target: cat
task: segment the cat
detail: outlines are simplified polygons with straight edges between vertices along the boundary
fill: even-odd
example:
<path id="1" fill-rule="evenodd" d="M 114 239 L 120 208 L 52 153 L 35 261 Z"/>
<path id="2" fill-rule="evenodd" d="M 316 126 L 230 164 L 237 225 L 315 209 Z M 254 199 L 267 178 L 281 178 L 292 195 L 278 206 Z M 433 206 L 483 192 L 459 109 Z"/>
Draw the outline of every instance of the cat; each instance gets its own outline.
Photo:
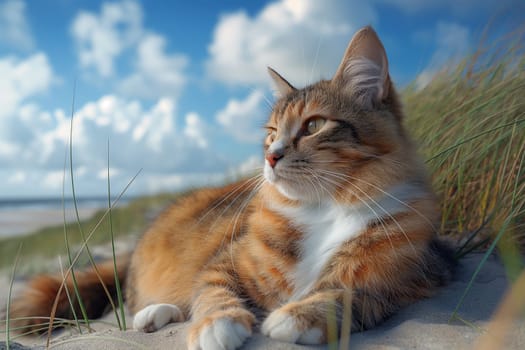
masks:
<path id="1" fill-rule="evenodd" d="M 329 342 L 330 318 L 338 336 L 374 327 L 402 307 L 431 295 L 451 278 L 455 264 L 452 248 L 438 238 L 434 224 L 439 217 L 438 202 L 429 184 L 426 172 L 404 127 L 402 107 L 390 78 L 385 49 L 372 27 L 364 27 L 354 35 L 333 78 L 298 89 L 269 67 L 269 73 L 280 95 L 270 114 L 264 146 L 265 161 L 263 174 L 222 187 L 197 190 L 166 209 L 141 238 L 132 254 L 119 259 L 118 276 L 125 285 L 125 296 L 128 307 L 134 314 L 133 328 L 152 333 L 169 323 L 190 320 L 186 343 L 189 349 L 237 349 L 257 329 L 270 338 L 290 343 L 321 344 Z M 61 282 L 61 277 L 43 276 L 32 281 L 26 291 L 13 302 L 11 313 L 13 318 L 27 316 L 49 316 Z M 107 304 L 99 279 L 92 269 L 76 275 L 90 317 L 99 317 Z M 98 266 L 98 273 L 112 294 L 115 288 L 112 262 Z M 56 317 L 71 317 L 67 296 L 62 292 L 58 299 Z M 26 318 L 24 326 L 37 327 L 39 320 Z M 345 317 L 349 320 L 348 329 L 342 329 Z M 72 295 L 72 283 L 70 277 L 66 283 Z"/>

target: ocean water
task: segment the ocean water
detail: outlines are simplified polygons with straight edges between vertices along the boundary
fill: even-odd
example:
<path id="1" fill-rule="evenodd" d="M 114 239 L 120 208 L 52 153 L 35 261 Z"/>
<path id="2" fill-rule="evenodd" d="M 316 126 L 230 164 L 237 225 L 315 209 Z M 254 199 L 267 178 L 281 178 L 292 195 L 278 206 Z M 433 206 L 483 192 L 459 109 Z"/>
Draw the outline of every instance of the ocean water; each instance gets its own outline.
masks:
<path id="1" fill-rule="evenodd" d="M 62 200 L 62 198 L 25 198 L 23 199 L 0 199 L 0 238 L 5 237 L 30 233 L 42 228 L 49 226 L 61 225 L 64 221 L 64 215 L 67 222 L 75 221 L 76 217 L 73 200 L 69 199 Z M 86 219 L 93 215 L 96 211 L 107 208 L 109 199 L 101 197 L 99 198 L 78 198 L 77 203 L 80 219 Z M 122 198 L 117 205 L 122 205 L 130 200 Z"/>

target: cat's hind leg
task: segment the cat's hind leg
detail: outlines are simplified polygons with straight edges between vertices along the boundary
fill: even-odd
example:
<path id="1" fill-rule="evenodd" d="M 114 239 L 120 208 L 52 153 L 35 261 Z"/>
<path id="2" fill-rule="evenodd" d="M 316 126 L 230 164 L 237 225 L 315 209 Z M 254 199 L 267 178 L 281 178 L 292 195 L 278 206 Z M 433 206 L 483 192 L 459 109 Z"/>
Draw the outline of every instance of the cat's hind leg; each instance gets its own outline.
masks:
<path id="1" fill-rule="evenodd" d="M 166 324 L 184 321 L 184 316 L 181 310 L 175 305 L 162 303 L 164 304 L 153 304 L 145 307 L 135 314 L 133 322 L 133 328 L 139 331 L 142 331 L 147 333 L 156 331 L 166 325 Z"/>

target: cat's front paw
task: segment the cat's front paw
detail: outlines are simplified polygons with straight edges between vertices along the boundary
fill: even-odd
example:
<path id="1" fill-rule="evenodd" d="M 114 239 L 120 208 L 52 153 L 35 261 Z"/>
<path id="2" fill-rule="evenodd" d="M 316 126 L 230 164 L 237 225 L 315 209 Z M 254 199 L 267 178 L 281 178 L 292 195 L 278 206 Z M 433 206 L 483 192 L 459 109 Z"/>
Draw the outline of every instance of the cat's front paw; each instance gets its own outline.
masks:
<path id="1" fill-rule="evenodd" d="M 148 333 L 157 331 L 159 329 L 169 323 L 176 322 L 181 322 L 185 320 L 182 312 L 176 305 L 170 304 L 154 304 L 148 306 L 141 310 L 134 316 L 133 325 L 134 329 Z"/>
<path id="2" fill-rule="evenodd" d="M 284 310 L 279 309 L 272 312 L 263 323 L 261 329 L 262 333 L 270 338 L 285 342 L 304 344 L 320 344 L 324 343 L 324 335 L 322 330 L 318 327 L 312 326 L 310 321 L 309 323 L 307 319 L 301 319 Z"/>
<path id="3" fill-rule="evenodd" d="M 222 315 L 219 313 L 205 318 L 192 325 L 188 334 L 188 348 L 191 350 L 233 350 L 239 348 L 252 333 L 252 326 L 254 319 L 252 313 L 246 312 L 246 314 L 233 317 L 230 315 Z"/>

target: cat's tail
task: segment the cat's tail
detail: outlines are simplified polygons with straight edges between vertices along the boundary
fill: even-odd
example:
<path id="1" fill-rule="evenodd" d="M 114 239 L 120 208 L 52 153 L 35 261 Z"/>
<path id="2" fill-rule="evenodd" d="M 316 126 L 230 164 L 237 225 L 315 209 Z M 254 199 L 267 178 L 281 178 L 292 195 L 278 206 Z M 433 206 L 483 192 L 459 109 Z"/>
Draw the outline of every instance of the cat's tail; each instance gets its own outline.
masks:
<path id="1" fill-rule="evenodd" d="M 65 279 L 60 275 L 40 275 L 30 280 L 26 288 L 11 301 L 9 316 L 11 323 L 11 329 L 24 333 L 28 332 L 41 333 L 47 332 L 50 320 L 53 315 L 53 328 L 61 327 L 71 323 L 67 320 L 78 319 L 83 321 L 83 314 L 75 291 L 73 278 L 71 274 Z M 117 305 L 117 288 L 115 278 L 115 272 L 113 259 L 95 264 L 97 268 L 91 267 L 82 271 L 75 271 L 75 276 L 78 293 L 84 306 L 87 317 L 91 320 L 102 316 L 110 304 Z M 131 255 L 131 253 L 116 257 L 117 265 L 116 273 L 120 285 L 123 289 Z M 57 307 L 53 312 L 55 302 Z"/>

